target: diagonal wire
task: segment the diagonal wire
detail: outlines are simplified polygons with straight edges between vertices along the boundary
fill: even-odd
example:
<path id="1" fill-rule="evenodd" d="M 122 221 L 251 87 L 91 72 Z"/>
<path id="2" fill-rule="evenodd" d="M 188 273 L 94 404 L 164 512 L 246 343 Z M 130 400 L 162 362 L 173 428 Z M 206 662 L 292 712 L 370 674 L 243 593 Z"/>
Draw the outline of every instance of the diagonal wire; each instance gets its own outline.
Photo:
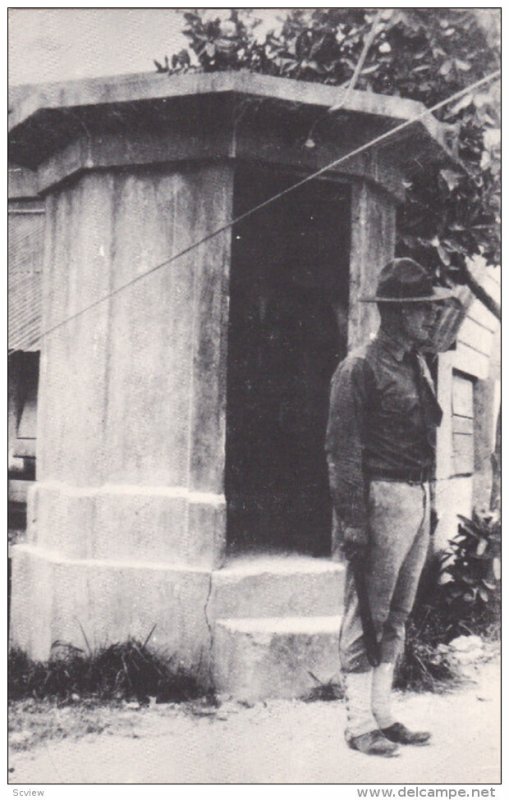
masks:
<path id="1" fill-rule="evenodd" d="M 346 103 L 355 87 L 367 56 L 373 42 L 378 32 L 377 28 L 382 16 L 383 9 L 379 9 L 372 23 L 371 28 L 365 40 L 362 51 L 351 78 L 341 100 L 335 105 L 330 108 L 329 112 L 335 112 L 341 109 Z"/>
<path id="2" fill-rule="evenodd" d="M 426 109 L 412 118 L 408 119 L 321 168 L 262 202 L 217 228 L 169 258 L 155 265 L 149 269 L 117 287 L 115 289 L 47 329 L 40 334 L 41 340 L 71 321 L 79 317 L 143 279 L 175 261 L 211 239 L 266 207 L 355 156 L 386 140 L 392 136 L 463 96 L 500 76 L 501 70 L 499 69 L 459 90 L 447 98 Z"/>
<path id="3" fill-rule="evenodd" d="M 352 75 L 349 81 L 345 85 L 340 87 L 344 89 L 342 97 L 340 101 L 328 109 L 327 114 L 339 111 L 346 103 L 355 87 L 367 56 L 376 35 L 378 26 L 382 16 L 382 9 L 379 9 L 376 14 L 371 24 L 370 30 L 367 35 L 360 55 Z M 314 147 L 313 134 L 324 117 L 318 116 L 315 120 L 309 132 L 306 143 L 307 147 Z"/>

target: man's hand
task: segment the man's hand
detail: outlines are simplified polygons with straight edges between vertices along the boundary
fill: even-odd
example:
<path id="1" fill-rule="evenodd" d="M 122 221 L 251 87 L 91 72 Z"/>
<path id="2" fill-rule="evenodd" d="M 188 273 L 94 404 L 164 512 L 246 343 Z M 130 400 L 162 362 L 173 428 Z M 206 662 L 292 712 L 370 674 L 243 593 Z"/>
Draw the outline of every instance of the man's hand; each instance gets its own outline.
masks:
<path id="1" fill-rule="evenodd" d="M 362 527 L 344 526 L 342 533 L 343 533 L 343 551 L 347 560 L 351 561 L 357 559 L 365 559 L 368 543 L 368 533 L 366 529 Z"/>

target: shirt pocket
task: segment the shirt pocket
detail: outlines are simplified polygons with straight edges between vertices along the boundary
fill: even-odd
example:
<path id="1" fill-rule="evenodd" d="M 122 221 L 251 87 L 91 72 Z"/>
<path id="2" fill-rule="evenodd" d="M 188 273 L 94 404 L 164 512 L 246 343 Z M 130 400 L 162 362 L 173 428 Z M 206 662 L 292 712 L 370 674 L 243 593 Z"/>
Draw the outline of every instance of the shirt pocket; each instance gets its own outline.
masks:
<path id="1" fill-rule="evenodd" d="M 420 400 L 416 388 L 411 385 L 410 382 L 400 383 L 393 382 L 384 388 L 381 394 L 380 406 L 382 417 L 391 422 L 393 426 L 399 429 L 408 426 L 409 422 L 420 420 Z"/>

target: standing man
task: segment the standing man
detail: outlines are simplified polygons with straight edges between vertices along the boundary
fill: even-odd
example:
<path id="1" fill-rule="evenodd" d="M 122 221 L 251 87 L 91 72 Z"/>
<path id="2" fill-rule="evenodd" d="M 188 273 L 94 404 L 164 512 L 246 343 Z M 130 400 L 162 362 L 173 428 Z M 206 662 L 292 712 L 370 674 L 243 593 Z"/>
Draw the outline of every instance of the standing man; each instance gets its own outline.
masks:
<path id="1" fill-rule="evenodd" d="M 440 424 L 442 413 L 435 396 L 432 380 L 420 350 L 429 341 L 438 308 L 436 303 L 452 296 L 450 290 L 433 287 L 431 277 L 423 267 L 407 257 L 390 261 L 380 273 L 376 296 L 367 301 L 378 303 L 382 323 L 376 337 L 341 361 L 332 379 L 326 446 L 331 492 L 347 565 L 343 621 L 340 634 L 340 661 L 344 678 L 348 720 L 345 736 L 350 747 L 365 753 L 389 756 L 397 754 L 399 744 L 426 744 L 431 734 L 411 731 L 393 716 L 390 701 L 395 662 L 404 644 L 406 621 L 414 603 L 417 587 L 428 549 L 430 530 L 430 480 L 433 474 L 435 429 Z M 367 616 L 373 627 L 371 645 L 365 634 Z"/>

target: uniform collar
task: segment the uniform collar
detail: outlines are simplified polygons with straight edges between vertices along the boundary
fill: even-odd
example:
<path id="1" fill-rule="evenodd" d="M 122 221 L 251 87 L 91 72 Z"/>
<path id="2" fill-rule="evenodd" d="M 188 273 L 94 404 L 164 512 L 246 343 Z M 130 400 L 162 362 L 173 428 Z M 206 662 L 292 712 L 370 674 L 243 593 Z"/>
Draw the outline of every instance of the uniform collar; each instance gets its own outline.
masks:
<path id="1" fill-rule="evenodd" d="M 391 355 L 397 362 L 402 362 L 407 352 L 408 352 L 401 343 L 391 337 L 384 331 L 380 330 L 377 335 L 377 340 L 383 349 Z"/>

